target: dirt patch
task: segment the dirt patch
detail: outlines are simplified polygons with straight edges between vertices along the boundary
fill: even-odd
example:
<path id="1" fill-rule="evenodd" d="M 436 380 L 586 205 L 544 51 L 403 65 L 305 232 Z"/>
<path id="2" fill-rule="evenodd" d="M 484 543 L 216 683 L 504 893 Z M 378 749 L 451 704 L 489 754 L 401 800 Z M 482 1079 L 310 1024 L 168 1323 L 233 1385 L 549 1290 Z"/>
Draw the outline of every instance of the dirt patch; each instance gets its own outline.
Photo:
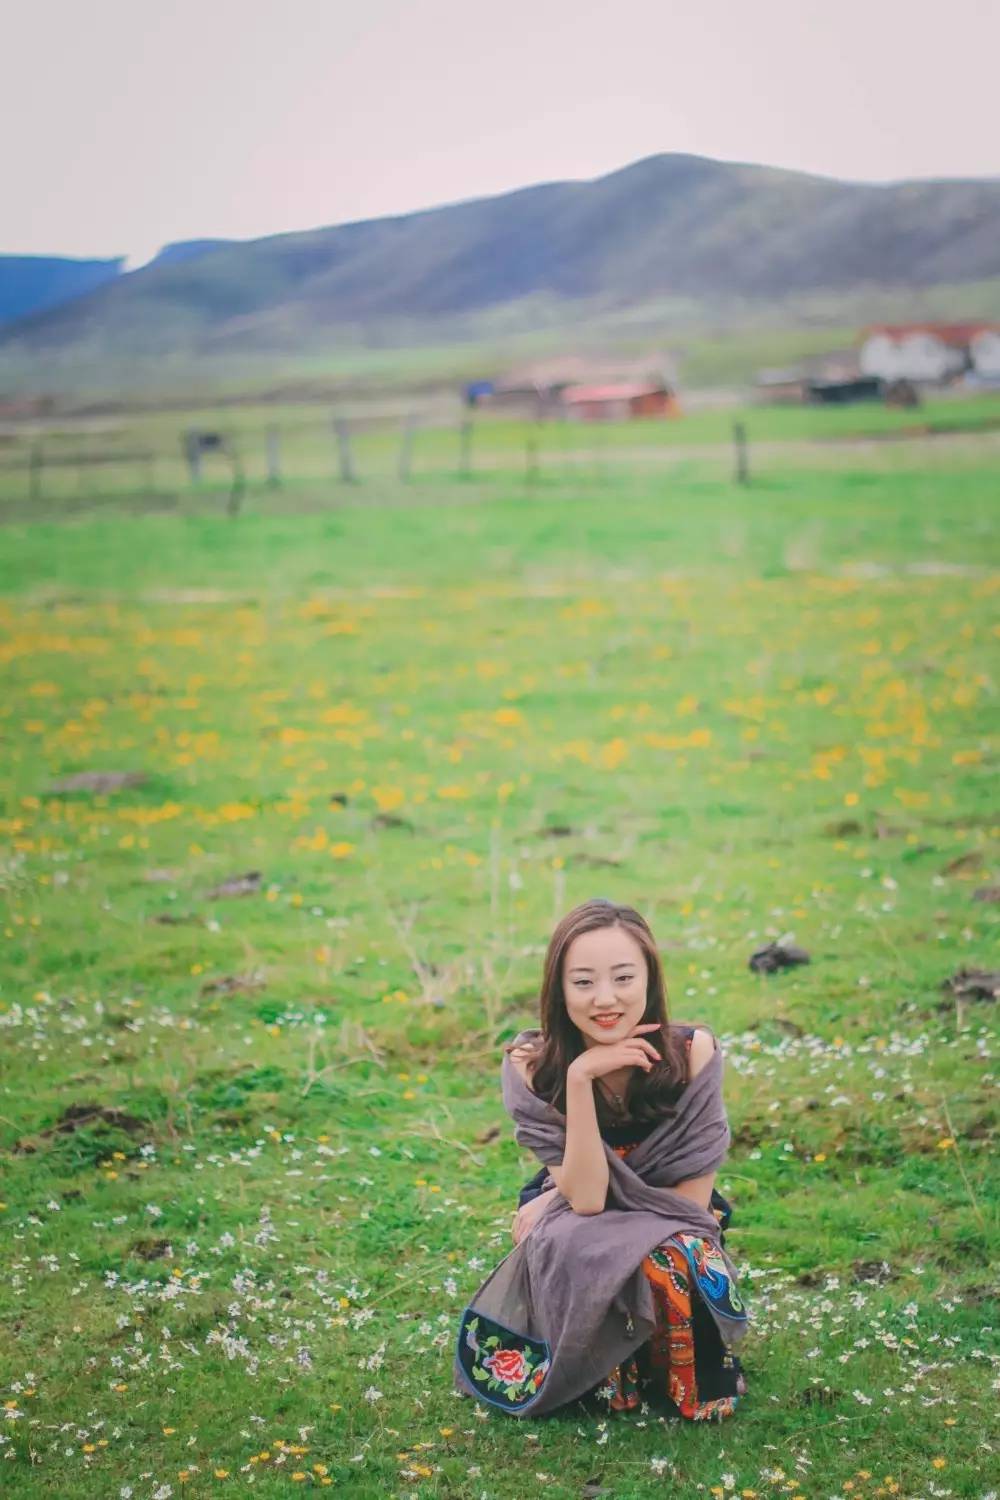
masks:
<path id="1" fill-rule="evenodd" d="M 805 1035 L 803 1028 L 794 1022 L 782 1017 L 768 1017 L 752 1022 L 746 1029 L 753 1032 L 776 1032 L 782 1035 L 800 1038 Z"/>
<path id="2" fill-rule="evenodd" d="M 882 1285 L 895 1278 L 896 1274 L 886 1260 L 872 1261 L 855 1260 L 852 1267 L 853 1278 L 855 1281 L 869 1284 Z"/>
<path id="3" fill-rule="evenodd" d="M 840 1392 L 834 1390 L 827 1386 L 811 1385 L 794 1394 L 791 1398 L 792 1405 L 806 1407 L 813 1407 L 823 1405 L 831 1405 L 840 1399 Z"/>
<path id="4" fill-rule="evenodd" d="M 396 829 L 404 829 L 410 832 L 414 832 L 414 826 L 408 819 L 389 813 L 379 813 L 372 817 L 370 824 L 373 830 Z"/>
<path id="5" fill-rule="evenodd" d="M 962 875 L 976 871 L 982 868 L 984 863 L 983 856 L 979 851 L 969 851 L 953 859 L 941 869 L 941 874 L 947 876 Z"/>
<path id="6" fill-rule="evenodd" d="M 120 771 L 84 771 L 61 778 L 49 784 L 45 791 L 45 795 L 59 795 L 81 793 L 95 795 L 105 794 L 143 785 L 148 781 L 147 773 Z"/>
<path id="7" fill-rule="evenodd" d="M 16 1143 L 14 1149 L 17 1154 L 32 1154 L 45 1143 L 61 1136 L 70 1136 L 79 1131 L 100 1127 L 124 1132 L 130 1135 L 147 1130 L 146 1122 L 118 1108 L 88 1103 L 69 1105 L 55 1123 L 31 1137 L 24 1137 Z"/>
<path id="8" fill-rule="evenodd" d="M 206 893 L 206 899 L 215 899 L 236 898 L 257 894 L 261 891 L 263 877 L 261 872 L 256 870 L 229 877 Z"/>
<path id="9" fill-rule="evenodd" d="M 201 986 L 200 992 L 201 996 L 225 996 L 239 994 L 255 993 L 267 987 L 264 975 L 259 971 L 252 971 L 244 974 L 227 975 L 208 981 Z"/>
<path id="10" fill-rule="evenodd" d="M 130 1254 L 145 1261 L 172 1258 L 172 1245 L 170 1241 L 163 1239 L 137 1241 L 130 1249 Z"/>
<path id="11" fill-rule="evenodd" d="M 824 833 L 828 836 L 836 838 L 843 838 L 860 835 L 863 831 L 862 823 L 855 819 L 841 819 L 824 825 Z"/>

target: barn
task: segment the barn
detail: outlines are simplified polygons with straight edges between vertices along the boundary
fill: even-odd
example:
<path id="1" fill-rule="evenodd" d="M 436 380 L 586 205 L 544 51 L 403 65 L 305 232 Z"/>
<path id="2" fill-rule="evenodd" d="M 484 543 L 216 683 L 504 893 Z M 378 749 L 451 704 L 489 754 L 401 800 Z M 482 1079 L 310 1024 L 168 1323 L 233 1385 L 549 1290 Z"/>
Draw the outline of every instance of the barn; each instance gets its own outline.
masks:
<path id="1" fill-rule="evenodd" d="M 640 382 L 623 382 L 619 383 L 568 386 L 560 392 L 559 401 L 565 415 L 571 421 L 624 421 L 640 418 L 666 418 L 680 416 L 680 409 L 675 395 L 664 383 Z"/>
<path id="2" fill-rule="evenodd" d="M 677 416 L 676 375 L 672 361 L 663 351 L 631 356 L 608 354 L 566 353 L 521 366 L 495 381 L 486 379 L 471 382 L 462 393 L 467 406 L 516 418 L 535 420 L 628 420 L 634 417 Z"/>

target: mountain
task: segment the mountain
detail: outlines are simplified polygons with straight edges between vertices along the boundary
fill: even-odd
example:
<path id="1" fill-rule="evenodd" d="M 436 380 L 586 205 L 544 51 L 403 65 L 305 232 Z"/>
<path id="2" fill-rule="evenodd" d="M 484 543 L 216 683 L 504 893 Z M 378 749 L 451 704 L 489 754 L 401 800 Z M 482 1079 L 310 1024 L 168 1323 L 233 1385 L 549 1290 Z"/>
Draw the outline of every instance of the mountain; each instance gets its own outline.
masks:
<path id="1" fill-rule="evenodd" d="M 200 239 L 188 241 L 174 242 L 162 247 L 156 255 L 147 265 L 152 266 L 162 266 L 168 264 L 174 264 L 197 258 L 220 248 L 235 244 L 240 242 L 226 239 Z"/>
<path id="2" fill-rule="evenodd" d="M 43 311 L 94 289 L 115 279 L 123 272 L 124 258 L 85 260 L 56 257 L 0 255 L 0 324 Z"/>
<path id="3" fill-rule="evenodd" d="M 921 288 L 1000 277 L 1000 179 L 922 181 L 880 185 L 850 183 L 771 168 L 666 153 L 591 181 L 555 183 L 399 216 L 219 246 L 193 258 L 166 257 L 83 297 L 0 331 L 0 348 L 30 352 L 88 350 L 95 354 L 135 354 L 305 351 L 349 338 L 371 343 L 422 335 L 439 342 L 488 318 L 522 319 L 581 309 L 623 308 L 675 297 L 714 307 L 729 298 L 772 303 L 792 295 L 869 288 Z"/>

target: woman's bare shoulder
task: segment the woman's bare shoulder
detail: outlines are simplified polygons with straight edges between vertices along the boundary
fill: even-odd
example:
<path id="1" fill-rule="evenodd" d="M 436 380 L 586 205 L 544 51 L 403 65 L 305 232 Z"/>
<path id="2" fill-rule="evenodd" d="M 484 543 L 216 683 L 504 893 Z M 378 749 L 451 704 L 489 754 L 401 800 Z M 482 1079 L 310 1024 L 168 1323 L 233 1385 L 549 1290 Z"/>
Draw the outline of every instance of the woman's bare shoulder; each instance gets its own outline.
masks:
<path id="1" fill-rule="evenodd" d="M 690 1044 L 688 1074 L 690 1080 L 695 1078 L 708 1063 L 716 1049 L 717 1044 L 714 1035 L 710 1029 L 701 1025 L 696 1025 Z"/>

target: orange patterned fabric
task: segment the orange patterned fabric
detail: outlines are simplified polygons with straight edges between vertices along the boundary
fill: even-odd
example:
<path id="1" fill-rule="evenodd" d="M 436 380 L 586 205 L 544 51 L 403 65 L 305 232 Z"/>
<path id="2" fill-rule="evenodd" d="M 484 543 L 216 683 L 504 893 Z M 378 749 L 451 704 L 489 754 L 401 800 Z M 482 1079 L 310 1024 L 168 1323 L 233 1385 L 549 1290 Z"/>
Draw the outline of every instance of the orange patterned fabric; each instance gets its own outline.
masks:
<path id="1" fill-rule="evenodd" d="M 691 1281 L 688 1259 L 680 1246 L 668 1240 L 643 1261 L 642 1268 L 651 1283 L 657 1312 L 657 1327 L 650 1341 L 650 1360 L 653 1372 L 682 1417 L 695 1421 L 716 1420 L 733 1415 L 738 1396 L 732 1395 L 706 1400 L 699 1400 L 695 1360 L 695 1341 L 692 1322 Z"/>

